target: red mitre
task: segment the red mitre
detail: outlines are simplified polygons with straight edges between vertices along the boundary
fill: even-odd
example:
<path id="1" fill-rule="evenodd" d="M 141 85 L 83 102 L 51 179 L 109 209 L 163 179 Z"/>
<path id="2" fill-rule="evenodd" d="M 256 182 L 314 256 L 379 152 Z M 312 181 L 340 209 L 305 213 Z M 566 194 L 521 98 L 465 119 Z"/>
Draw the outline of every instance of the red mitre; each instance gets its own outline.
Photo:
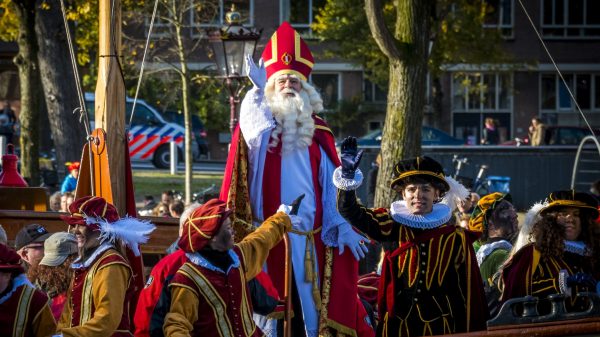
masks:
<path id="1" fill-rule="evenodd" d="M 178 242 L 179 247 L 186 252 L 192 253 L 200 250 L 209 243 L 209 242 L 219 231 L 222 225 L 225 221 L 232 214 L 232 210 L 227 209 L 227 205 L 224 201 L 217 199 L 212 199 L 194 210 L 185 221 L 183 229 L 183 233 Z"/>
<path id="2" fill-rule="evenodd" d="M 70 215 L 62 216 L 61 217 L 68 225 L 85 225 L 94 230 L 99 230 L 99 224 L 89 224 L 86 222 L 86 218 L 100 218 L 112 223 L 120 219 L 118 212 L 114 206 L 106 201 L 104 198 L 95 196 L 87 196 L 75 200 L 69 207 L 69 211 Z"/>
<path id="3" fill-rule="evenodd" d="M 306 81 L 314 65 L 314 59 L 307 45 L 298 32 L 294 30 L 288 22 L 283 22 L 271 38 L 265 47 L 262 56 L 266 70 L 267 78 L 284 74 L 294 75 Z"/>

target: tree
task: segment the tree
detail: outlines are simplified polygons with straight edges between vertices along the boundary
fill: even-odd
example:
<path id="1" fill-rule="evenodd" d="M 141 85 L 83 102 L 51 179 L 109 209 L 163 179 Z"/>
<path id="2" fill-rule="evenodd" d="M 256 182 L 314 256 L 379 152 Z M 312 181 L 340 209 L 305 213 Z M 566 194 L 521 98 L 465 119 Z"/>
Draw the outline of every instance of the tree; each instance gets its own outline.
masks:
<path id="1" fill-rule="evenodd" d="M 38 54 L 39 67 L 43 86 L 45 103 L 48 111 L 51 132 L 54 143 L 60 176 L 64 175 L 65 167 L 61 164 L 70 161 L 80 161 L 82 148 L 86 140 L 85 130 L 83 124 L 79 123 L 79 114 L 73 114 L 74 109 L 79 106 L 76 84 L 69 51 L 61 8 L 58 2 L 53 2 L 42 7 L 42 1 L 38 0 L 38 9 L 35 18 L 35 26 L 37 34 Z"/>
<path id="2" fill-rule="evenodd" d="M 20 115 L 21 133 L 20 137 L 21 159 L 21 174 L 29 180 L 30 184 L 35 186 L 39 185 L 39 163 L 38 159 L 39 155 L 38 151 L 39 145 L 38 139 L 39 129 L 37 122 L 39 115 L 39 96 L 41 92 L 41 86 L 37 56 L 38 48 L 34 26 L 35 22 L 36 0 L 23 0 L 19 1 L 12 1 L 10 8 L 16 19 L 16 24 L 18 28 L 18 32 L 15 37 L 19 47 L 19 52 L 13 60 L 18 69 L 21 92 L 21 110 Z"/>
<path id="3" fill-rule="evenodd" d="M 485 29 L 483 23 L 490 9 L 484 1 L 415 0 L 384 1 L 380 0 L 328 0 L 324 8 L 319 12 L 314 29 L 323 40 L 336 42 L 331 54 L 343 55 L 364 67 L 367 77 L 382 87 L 388 88 L 387 107 L 381 150 L 383 162 L 379 170 L 375 206 L 389 205 L 395 195 L 388 183 L 393 171 L 393 166 L 399 159 L 413 157 L 420 154 L 421 127 L 425 105 L 426 75 L 428 71 L 432 74 L 434 84 L 441 71 L 441 65 L 456 63 L 489 63 L 506 61 L 511 58 L 501 50 L 501 35 L 497 30 Z M 431 90 L 441 96 L 441 88 L 438 84 Z"/>

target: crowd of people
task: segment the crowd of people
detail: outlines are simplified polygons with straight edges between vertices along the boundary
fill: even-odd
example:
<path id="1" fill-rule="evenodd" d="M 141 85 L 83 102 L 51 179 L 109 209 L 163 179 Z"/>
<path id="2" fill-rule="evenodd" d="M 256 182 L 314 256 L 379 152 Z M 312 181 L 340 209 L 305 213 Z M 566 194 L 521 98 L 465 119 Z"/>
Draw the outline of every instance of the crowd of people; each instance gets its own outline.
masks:
<path id="1" fill-rule="evenodd" d="M 254 85 L 242 102 L 239 127 L 235 131 L 219 198 L 185 208 L 166 191 L 158 204 L 148 197 L 143 210 L 179 218 L 179 234 L 168 253 L 153 267 L 142 290 L 133 281 L 137 276 L 127 252 L 137 255 L 155 227 L 150 222 L 118 215 L 116 208 L 101 197 L 88 196 L 73 200 L 62 217 L 70 232 L 49 233 L 41 224 L 27 224 L 14 238 L 15 250 L 7 245 L 7 236 L 0 231 L 0 336 L 287 336 L 323 336 L 344 335 L 357 337 L 438 335 L 485 330 L 487 320 L 508 300 L 529 295 L 539 297 L 538 311 L 543 315 L 551 310 L 547 295 L 564 294 L 568 312 L 586 311 L 590 301 L 577 293 L 598 291 L 600 244 L 598 200 L 591 194 L 569 190 L 551 192 L 544 202 L 532 206 L 523 223 L 519 222 L 510 194 L 498 193 L 478 196 L 444 173 L 442 165 L 430 157 L 405 158 L 395 163 L 392 177 L 383 177 L 400 198 L 384 208 L 364 207 L 356 192 L 364 179 L 359 167 L 362 155 L 353 136 L 343 140 L 339 157 L 330 128 L 315 114 L 323 108 L 318 92 L 306 82 L 314 62 L 307 45 L 290 25 L 284 22 L 267 45 L 258 66 L 248 57 L 249 77 Z M 370 243 L 382 243 L 381 261 L 377 269 L 359 277 L 358 262 L 375 246 Z"/>

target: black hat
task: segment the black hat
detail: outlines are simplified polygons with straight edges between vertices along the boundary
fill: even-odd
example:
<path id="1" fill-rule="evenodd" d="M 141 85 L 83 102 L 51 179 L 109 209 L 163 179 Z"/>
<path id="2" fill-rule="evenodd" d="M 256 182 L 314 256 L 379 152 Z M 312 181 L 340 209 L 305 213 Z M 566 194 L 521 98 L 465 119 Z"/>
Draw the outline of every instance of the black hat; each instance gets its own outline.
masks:
<path id="1" fill-rule="evenodd" d="M 51 234 L 42 226 L 38 224 L 29 224 L 20 230 L 17 234 L 15 241 L 15 247 L 17 251 L 26 246 L 32 243 L 37 242 L 43 243 Z"/>
<path id="2" fill-rule="evenodd" d="M 566 190 L 562 191 L 556 191 L 551 193 L 546 199 L 546 204 L 539 212 L 540 215 L 551 211 L 555 211 L 560 208 L 565 207 L 575 207 L 592 213 L 592 217 L 595 218 L 599 217 L 598 203 L 596 199 L 590 194 L 583 192 L 577 192 L 574 190 Z"/>
<path id="3" fill-rule="evenodd" d="M 432 181 L 436 181 L 443 184 L 444 188 L 441 192 L 444 193 L 451 188 L 445 178 L 443 167 L 438 162 L 431 158 L 426 156 L 422 156 L 411 159 L 402 160 L 397 163 L 394 168 L 394 178 L 391 184 L 391 188 L 398 184 L 402 183 L 403 180 L 409 177 L 419 176 L 422 178 Z"/>

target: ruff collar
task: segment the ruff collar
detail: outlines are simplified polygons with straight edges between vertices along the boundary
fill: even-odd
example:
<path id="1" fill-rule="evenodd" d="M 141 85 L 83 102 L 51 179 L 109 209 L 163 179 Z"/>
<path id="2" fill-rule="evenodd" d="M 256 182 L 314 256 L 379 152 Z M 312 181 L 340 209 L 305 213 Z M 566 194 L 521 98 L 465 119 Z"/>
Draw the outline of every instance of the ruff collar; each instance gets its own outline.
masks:
<path id="1" fill-rule="evenodd" d="M 477 261 L 479 266 L 480 266 L 486 258 L 488 256 L 494 251 L 498 249 L 503 249 L 508 251 L 512 249 L 512 244 L 506 240 L 501 240 L 493 242 L 484 244 L 478 250 L 476 254 Z"/>
<path id="2" fill-rule="evenodd" d="M 226 274 L 233 268 L 239 268 L 240 262 L 238 255 L 231 249 L 228 252 L 233 262 L 230 266 L 227 271 L 225 271 L 211 263 L 198 252 L 190 253 L 186 253 L 187 258 L 193 263 L 204 268 L 214 271 Z"/>
<path id="3" fill-rule="evenodd" d="M 404 200 L 399 200 L 391 203 L 390 211 L 393 219 L 397 222 L 412 228 L 423 229 L 432 229 L 440 226 L 446 223 L 450 220 L 452 213 L 450 209 L 447 205 L 439 203 L 433 205 L 432 212 L 425 215 L 418 215 L 410 213 Z"/>
<path id="4" fill-rule="evenodd" d="M 85 261 L 81 262 L 81 257 L 77 258 L 71 266 L 74 269 L 87 268 L 103 253 L 109 249 L 114 248 L 112 244 L 108 242 L 106 242 L 99 246 Z"/>
<path id="5" fill-rule="evenodd" d="M 585 243 L 581 241 L 571 241 L 565 240 L 564 243 L 565 247 L 564 250 L 568 252 L 576 254 L 582 256 L 591 256 L 591 253 Z"/>

